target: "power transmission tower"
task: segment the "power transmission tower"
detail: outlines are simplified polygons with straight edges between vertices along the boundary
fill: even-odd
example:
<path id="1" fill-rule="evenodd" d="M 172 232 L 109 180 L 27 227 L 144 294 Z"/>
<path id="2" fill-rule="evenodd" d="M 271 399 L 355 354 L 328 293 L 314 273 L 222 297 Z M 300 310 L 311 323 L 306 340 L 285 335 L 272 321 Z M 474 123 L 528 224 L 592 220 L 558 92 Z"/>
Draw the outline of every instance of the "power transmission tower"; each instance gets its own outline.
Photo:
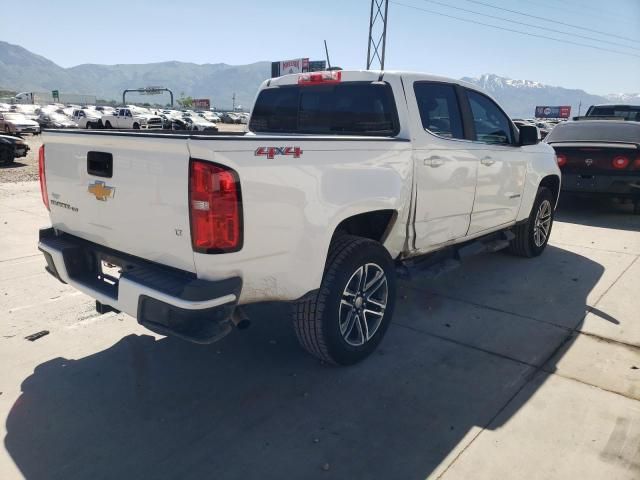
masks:
<path id="1" fill-rule="evenodd" d="M 371 0 L 370 20 L 367 59 L 367 70 L 371 69 L 372 65 L 377 61 L 380 70 L 384 70 L 386 43 L 388 4 L 388 0 Z"/>

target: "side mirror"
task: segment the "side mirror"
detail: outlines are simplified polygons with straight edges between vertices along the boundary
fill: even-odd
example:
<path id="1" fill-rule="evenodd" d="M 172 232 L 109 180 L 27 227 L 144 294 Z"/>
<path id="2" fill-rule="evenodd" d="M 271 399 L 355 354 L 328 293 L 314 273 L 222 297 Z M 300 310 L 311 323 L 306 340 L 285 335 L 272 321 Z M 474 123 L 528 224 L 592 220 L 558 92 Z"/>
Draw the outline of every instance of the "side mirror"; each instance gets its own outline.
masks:
<path id="1" fill-rule="evenodd" d="M 534 145 L 540 143 L 540 134 L 537 126 L 531 125 L 523 125 L 519 127 L 519 146 Z"/>

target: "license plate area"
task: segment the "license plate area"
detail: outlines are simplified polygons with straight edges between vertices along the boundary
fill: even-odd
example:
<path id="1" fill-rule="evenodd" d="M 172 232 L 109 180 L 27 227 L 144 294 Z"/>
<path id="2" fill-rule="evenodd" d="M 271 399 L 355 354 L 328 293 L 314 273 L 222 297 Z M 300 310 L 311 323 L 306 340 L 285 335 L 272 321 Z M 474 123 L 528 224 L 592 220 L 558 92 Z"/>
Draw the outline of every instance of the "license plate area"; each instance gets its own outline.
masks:
<path id="1" fill-rule="evenodd" d="M 122 271 L 122 266 L 118 264 L 112 263 L 113 259 L 106 260 L 103 258 L 99 259 L 98 279 L 108 284 L 109 285 L 117 287 Z"/>
<path id="2" fill-rule="evenodd" d="M 590 175 L 582 174 L 577 176 L 577 186 L 583 188 L 593 188 L 597 186 L 597 179 L 595 175 Z"/>

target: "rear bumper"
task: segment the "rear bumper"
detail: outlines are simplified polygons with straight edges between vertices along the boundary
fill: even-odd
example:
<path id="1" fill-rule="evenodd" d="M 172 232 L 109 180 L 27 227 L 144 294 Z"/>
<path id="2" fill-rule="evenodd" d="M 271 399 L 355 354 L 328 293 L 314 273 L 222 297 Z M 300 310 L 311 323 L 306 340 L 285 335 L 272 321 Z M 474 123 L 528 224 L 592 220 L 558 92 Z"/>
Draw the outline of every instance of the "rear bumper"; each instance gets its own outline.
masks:
<path id="1" fill-rule="evenodd" d="M 594 193 L 627 196 L 640 196 L 640 175 L 614 175 L 562 173 L 562 191 L 577 193 Z"/>
<path id="2" fill-rule="evenodd" d="M 197 343 L 211 343 L 221 338 L 231 331 L 233 324 L 231 317 L 234 311 L 240 294 L 242 283 L 239 276 L 217 281 L 209 281 L 196 278 L 194 274 L 167 267 L 103 247 L 67 234 L 56 235 L 53 228 L 40 230 L 39 250 L 43 252 L 47 262 L 46 270 L 59 280 L 72 286 L 95 299 L 101 304 L 126 313 L 137 319 L 140 324 L 157 333 L 176 336 Z M 100 265 L 103 260 L 122 267 L 119 279 L 103 274 Z"/>

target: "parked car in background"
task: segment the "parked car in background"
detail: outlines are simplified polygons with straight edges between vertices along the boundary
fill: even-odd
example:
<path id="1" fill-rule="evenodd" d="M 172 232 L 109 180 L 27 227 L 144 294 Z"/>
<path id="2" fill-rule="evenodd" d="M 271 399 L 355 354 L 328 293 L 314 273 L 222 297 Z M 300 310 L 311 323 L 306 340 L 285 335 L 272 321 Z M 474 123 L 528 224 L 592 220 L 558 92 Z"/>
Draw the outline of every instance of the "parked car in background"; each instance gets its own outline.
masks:
<path id="1" fill-rule="evenodd" d="M 98 112 L 103 115 L 108 114 L 112 114 L 115 112 L 115 108 L 110 106 L 96 106 L 95 109 Z"/>
<path id="2" fill-rule="evenodd" d="M 89 129 L 95 129 L 103 127 L 102 121 L 102 117 L 99 112 L 93 110 L 79 109 L 73 109 L 71 119 L 77 124 L 78 128 Z M 67 112 L 66 108 L 64 111 Z"/>
<path id="3" fill-rule="evenodd" d="M 240 123 L 240 121 L 236 114 L 232 112 L 225 112 L 224 114 L 223 112 L 221 119 L 223 123 L 231 124 L 235 124 Z"/>
<path id="4" fill-rule="evenodd" d="M 594 105 L 589 107 L 585 115 L 587 117 L 614 117 L 634 121 L 640 121 L 640 105 Z"/>
<path id="5" fill-rule="evenodd" d="M 566 192 L 595 195 L 603 195 L 622 198 L 631 198 L 634 202 L 634 212 L 640 214 L 640 123 L 621 120 L 592 120 L 584 121 L 563 122 L 555 127 L 546 139 L 547 143 L 553 147 L 556 153 L 558 165 L 562 172 L 562 191 Z"/>
<path id="6" fill-rule="evenodd" d="M 14 112 L 2 112 L 0 115 L 0 130 L 8 134 L 23 134 L 25 133 L 40 134 L 40 127 L 38 123 L 24 116 L 23 114 Z"/>
<path id="7" fill-rule="evenodd" d="M 118 108 L 112 115 L 107 114 L 102 117 L 102 123 L 105 128 L 134 129 L 163 129 L 163 121 L 159 116 L 148 113 L 143 110 L 139 110 L 132 107 Z"/>
<path id="8" fill-rule="evenodd" d="M 218 116 L 211 112 L 203 112 L 199 114 L 199 116 L 210 122 L 215 123 L 213 124 L 221 122 L 221 120 Z"/>
<path id="9" fill-rule="evenodd" d="M 198 115 L 194 115 L 192 116 L 184 116 L 183 118 L 187 125 L 187 129 L 194 131 L 206 131 L 217 132 L 218 130 L 217 126 L 213 123 L 206 120 Z"/>
<path id="10" fill-rule="evenodd" d="M 19 137 L 8 135 L 0 135 L 0 164 L 6 165 L 14 162 L 15 158 L 25 157 L 29 151 L 29 147 L 23 139 Z"/>
<path id="11" fill-rule="evenodd" d="M 552 129 L 554 127 L 552 127 L 548 124 L 544 122 L 535 122 L 535 126 L 537 126 L 540 132 L 541 137 L 542 139 L 546 138 L 546 137 Z"/>
<path id="12" fill-rule="evenodd" d="M 78 128 L 78 125 L 67 116 L 59 113 L 43 111 L 38 117 L 37 121 L 39 124 L 41 129 L 48 128 Z"/>

